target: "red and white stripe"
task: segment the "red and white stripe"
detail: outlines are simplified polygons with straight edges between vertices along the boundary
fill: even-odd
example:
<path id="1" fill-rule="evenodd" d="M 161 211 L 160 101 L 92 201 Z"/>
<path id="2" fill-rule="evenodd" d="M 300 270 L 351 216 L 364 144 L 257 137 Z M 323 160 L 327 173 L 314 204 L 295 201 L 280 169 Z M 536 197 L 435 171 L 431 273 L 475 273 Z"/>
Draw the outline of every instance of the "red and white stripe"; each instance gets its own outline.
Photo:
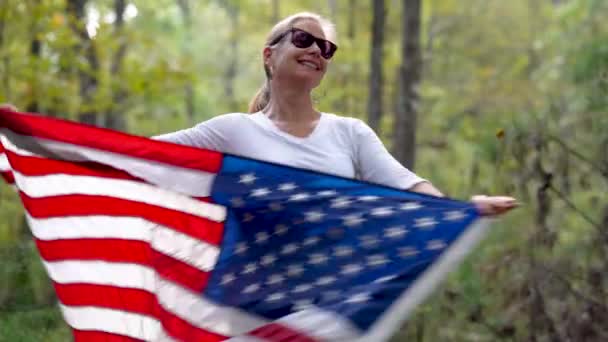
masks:
<path id="1" fill-rule="evenodd" d="M 224 207 L 211 203 L 208 199 L 215 174 L 221 168 L 222 154 L 180 146 L 58 120 L 0 111 L 0 171 L 7 181 L 14 180 L 27 213 L 27 218 L 45 267 L 54 284 L 66 322 L 73 328 L 75 341 L 219 341 L 227 339 L 265 341 L 296 341 L 307 342 L 331 339 L 337 336 L 335 331 L 356 331 L 343 325 L 324 331 L 310 319 L 297 316 L 274 322 L 207 300 L 201 295 L 218 258 L 226 212 Z M 324 316 L 317 313 L 316 317 L 341 321 L 328 312 Z"/>
<path id="2" fill-rule="evenodd" d="M 14 183 L 14 179 L 12 174 L 11 169 L 4 147 L 0 141 L 0 175 L 4 180 L 6 182 L 9 184 L 13 184 Z"/>

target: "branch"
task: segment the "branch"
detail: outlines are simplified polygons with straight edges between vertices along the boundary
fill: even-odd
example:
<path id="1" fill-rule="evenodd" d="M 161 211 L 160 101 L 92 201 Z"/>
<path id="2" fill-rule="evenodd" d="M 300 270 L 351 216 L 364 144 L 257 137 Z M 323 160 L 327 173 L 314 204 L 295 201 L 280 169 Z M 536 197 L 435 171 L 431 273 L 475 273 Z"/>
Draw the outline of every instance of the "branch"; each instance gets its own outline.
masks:
<path id="1" fill-rule="evenodd" d="M 590 217 L 585 213 L 573 204 L 565 195 L 552 185 L 549 185 L 549 189 L 554 193 L 572 210 L 579 214 L 582 218 L 601 232 L 602 232 L 602 228 L 598 222 L 596 222 Z"/>
<path id="2" fill-rule="evenodd" d="M 557 137 L 553 135 L 548 135 L 547 138 L 552 141 L 557 143 L 559 145 L 565 150 L 569 153 L 573 155 L 588 165 L 593 169 L 598 172 L 604 177 L 608 179 L 608 169 L 601 168 L 603 167 L 595 163 L 585 156 L 571 148 L 567 144 Z"/>
<path id="3" fill-rule="evenodd" d="M 603 315 L 608 315 L 608 307 L 602 304 L 599 300 L 584 293 L 574 288 L 574 287 L 568 279 L 558 272 L 551 268 L 547 266 L 539 264 L 538 266 L 565 286 L 566 290 L 579 300 L 583 301 L 592 307 L 599 309 Z M 593 330 L 599 335 L 603 337 L 608 337 L 608 334 L 604 330 L 600 328 L 593 324 Z"/>
<path id="4" fill-rule="evenodd" d="M 595 298 L 589 296 L 589 295 L 585 294 L 574 288 L 574 287 L 568 279 L 557 271 L 550 267 L 542 264 L 537 264 L 538 268 L 539 267 L 549 274 L 554 277 L 565 286 L 568 291 L 572 293 L 575 297 L 591 305 L 599 307 L 603 309 L 603 310 L 607 310 L 601 302 Z"/>

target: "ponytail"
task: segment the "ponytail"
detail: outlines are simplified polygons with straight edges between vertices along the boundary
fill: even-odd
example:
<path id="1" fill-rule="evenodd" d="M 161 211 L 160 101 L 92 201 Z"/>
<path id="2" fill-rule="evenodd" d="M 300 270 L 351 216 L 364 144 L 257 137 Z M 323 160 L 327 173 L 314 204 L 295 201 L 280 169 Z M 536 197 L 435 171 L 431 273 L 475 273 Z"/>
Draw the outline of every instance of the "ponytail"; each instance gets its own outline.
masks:
<path id="1" fill-rule="evenodd" d="M 270 86 L 268 78 L 254 96 L 249 104 L 248 113 L 255 113 L 260 111 L 264 109 L 268 104 L 270 100 Z"/>

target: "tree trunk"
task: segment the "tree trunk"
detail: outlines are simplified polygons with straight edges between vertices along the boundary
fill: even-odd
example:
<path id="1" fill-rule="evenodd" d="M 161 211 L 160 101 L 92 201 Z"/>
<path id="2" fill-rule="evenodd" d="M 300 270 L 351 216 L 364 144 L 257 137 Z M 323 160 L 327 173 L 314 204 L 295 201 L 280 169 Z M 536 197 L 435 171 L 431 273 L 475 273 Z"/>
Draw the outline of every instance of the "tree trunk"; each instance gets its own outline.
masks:
<path id="1" fill-rule="evenodd" d="M 336 20 L 337 12 L 337 5 L 336 0 L 328 0 L 328 5 L 330 14 L 330 18 L 333 20 Z"/>
<path id="2" fill-rule="evenodd" d="M 349 0 L 348 13 L 348 23 L 347 36 L 351 41 L 354 40 L 355 33 L 356 27 L 355 19 L 356 7 L 356 0 Z"/>
<path id="3" fill-rule="evenodd" d="M 39 28 L 36 20 L 32 20 L 30 31 L 31 38 L 29 50 L 30 58 L 30 63 L 32 71 L 32 76 L 30 81 L 31 91 L 31 99 L 26 107 L 26 112 L 38 112 L 40 111 L 38 99 L 38 90 L 39 62 L 41 54 L 41 41 L 39 38 Z M 32 8 L 30 10 L 33 18 L 41 17 L 40 8 L 40 0 L 36 0 L 31 3 Z"/>
<path id="4" fill-rule="evenodd" d="M 273 25 L 277 23 L 279 21 L 280 17 L 280 4 L 279 0 L 273 0 L 272 3 L 272 16 L 271 21 L 272 19 L 271 25 Z"/>
<path id="5" fill-rule="evenodd" d="M 66 12 L 73 31 L 77 34 L 80 39 L 80 44 L 77 53 L 84 52 L 88 65 L 88 70 L 79 69 L 78 73 L 80 85 L 81 107 L 79 111 L 78 118 L 79 122 L 95 125 L 101 125 L 102 123 L 94 106 L 94 95 L 98 87 L 97 75 L 99 68 L 99 62 L 96 53 L 94 41 L 89 36 L 85 28 L 86 22 L 86 16 L 85 12 L 86 0 L 67 0 Z"/>
<path id="6" fill-rule="evenodd" d="M 417 87 L 420 81 L 422 66 L 420 40 L 421 0 L 403 0 L 402 63 L 399 70 L 399 88 L 396 108 L 395 113 L 395 127 L 392 152 L 396 159 L 400 161 L 406 167 L 413 169 L 415 163 L 417 112 L 417 104 L 418 100 Z"/>
<path id="7" fill-rule="evenodd" d="M 385 0 L 373 0 L 373 16 L 371 42 L 370 70 L 368 108 L 368 119 L 370 127 L 378 133 L 380 132 L 380 125 L 383 112 L 382 104 L 383 102 L 383 76 L 382 67 L 383 55 L 384 35 L 385 7 Z"/>
<path id="8" fill-rule="evenodd" d="M 229 53 L 228 60 L 228 65 L 225 74 L 225 79 L 224 83 L 225 89 L 224 93 L 227 100 L 228 101 L 229 111 L 234 112 L 238 111 L 238 104 L 235 96 L 234 85 L 237 74 L 238 58 L 239 27 L 239 8 L 236 4 L 230 3 L 226 3 L 225 5 L 231 24 L 231 29 L 232 31 L 230 36 L 228 52 Z"/>
<path id="9" fill-rule="evenodd" d="M 195 120 L 194 118 L 196 110 L 195 103 L 195 96 L 194 87 L 192 82 L 188 82 L 184 87 L 184 102 L 189 125 L 191 126 L 195 124 Z M 187 40 L 186 38 L 187 44 L 191 44 L 193 35 L 192 32 L 192 18 L 190 4 L 189 0 L 178 0 L 178 4 L 182 13 L 182 16 L 186 32 Z M 189 49 L 185 47 L 182 49 L 185 56 L 189 58 L 192 57 Z"/>
<path id="10" fill-rule="evenodd" d="M 118 49 L 116 51 L 113 56 L 111 67 L 111 77 L 119 78 L 119 82 L 115 82 L 112 89 L 113 93 L 112 97 L 113 101 L 112 107 L 108 112 L 106 119 L 105 126 L 109 128 L 123 131 L 126 130 L 126 120 L 121 108 L 121 104 L 122 104 L 127 95 L 122 82 L 120 82 L 121 66 L 127 50 L 127 38 L 124 33 L 124 14 L 126 7 L 126 0 L 114 0 L 114 12 L 116 16 L 116 19 L 114 23 L 114 34 L 119 43 Z"/>
<path id="11" fill-rule="evenodd" d="M 11 102 L 10 70 L 10 58 L 8 53 L 5 53 L 2 59 L 2 81 L 4 100 Z M 10 9 L 8 1 L 3 1 L 0 10 L 0 49 L 4 50 L 6 43 L 6 33 L 5 29 L 8 21 Z"/>

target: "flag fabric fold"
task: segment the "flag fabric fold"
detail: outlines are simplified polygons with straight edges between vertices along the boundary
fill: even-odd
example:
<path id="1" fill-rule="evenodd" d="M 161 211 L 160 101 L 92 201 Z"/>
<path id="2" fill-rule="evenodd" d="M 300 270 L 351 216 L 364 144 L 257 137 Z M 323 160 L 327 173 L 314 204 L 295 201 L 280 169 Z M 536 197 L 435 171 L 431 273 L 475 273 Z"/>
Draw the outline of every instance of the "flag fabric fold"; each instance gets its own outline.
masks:
<path id="1" fill-rule="evenodd" d="M 382 341 L 389 338 L 414 309 L 481 239 L 487 226 L 471 203 L 419 194 L 383 186 L 192 147 L 182 146 L 58 119 L 0 110 L 0 175 L 18 190 L 31 231 L 44 265 L 54 285 L 64 319 L 73 330 L 75 341 Z"/>

